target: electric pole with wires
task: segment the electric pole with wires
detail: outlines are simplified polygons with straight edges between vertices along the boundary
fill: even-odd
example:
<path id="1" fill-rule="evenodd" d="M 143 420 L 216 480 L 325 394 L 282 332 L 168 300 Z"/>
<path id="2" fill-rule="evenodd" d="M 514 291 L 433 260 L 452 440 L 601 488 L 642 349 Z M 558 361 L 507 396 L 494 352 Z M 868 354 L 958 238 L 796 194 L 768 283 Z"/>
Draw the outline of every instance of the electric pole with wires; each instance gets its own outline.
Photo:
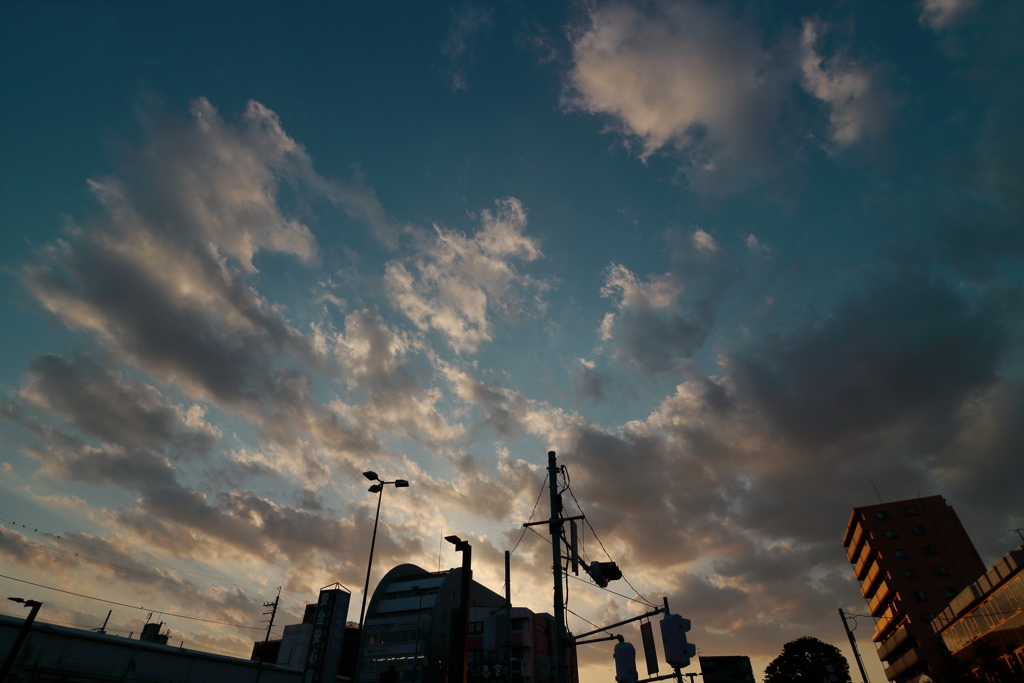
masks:
<path id="1" fill-rule="evenodd" d="M 264 603 L 263 606 L 272 608 L 269 612 L 264 612 L 263 615 L 270 615 L 267 631 L 263 647 L 260 652 L 259 660 L 262 664 L 267 651 L 269 640 L 271 635 L 271 631 L 279 604 L 280 596 L 282 587 L 279 586 L 277 596 L 273 602 Z"/>

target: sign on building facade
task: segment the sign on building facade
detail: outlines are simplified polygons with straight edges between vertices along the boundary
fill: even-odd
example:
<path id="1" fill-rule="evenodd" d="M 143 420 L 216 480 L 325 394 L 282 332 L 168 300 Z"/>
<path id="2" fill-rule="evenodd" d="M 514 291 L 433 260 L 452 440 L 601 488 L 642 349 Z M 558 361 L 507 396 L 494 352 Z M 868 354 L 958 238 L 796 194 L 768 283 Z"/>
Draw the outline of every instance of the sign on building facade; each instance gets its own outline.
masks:
<path id="1" fill-rule="evenodd" d="M 303 683 L 334 683 L 338 673 L 350 598 L 350 592 L 338 588 L 321 590 L 317 605 L 303 679 Z"/>

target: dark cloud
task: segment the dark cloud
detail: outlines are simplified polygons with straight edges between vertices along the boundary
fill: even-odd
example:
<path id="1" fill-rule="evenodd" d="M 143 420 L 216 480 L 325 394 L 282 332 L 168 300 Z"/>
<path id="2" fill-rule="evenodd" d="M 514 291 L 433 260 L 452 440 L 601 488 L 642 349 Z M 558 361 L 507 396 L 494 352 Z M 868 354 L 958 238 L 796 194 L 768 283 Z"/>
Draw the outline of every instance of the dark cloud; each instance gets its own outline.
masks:
<path id="1" fill-rule="evenodd" d="M 31 361 L 22 395 L 35 409 L 59 414 L 85 433 L 113 443 L 135 443 L 157 449 L 167 448 L 172 454 L 193 455 L 206 453 L 215 443 L 218 435 L 215 429 L 203 421 L 201 412 L 190 417 L 177 407 L 172 405 L 154 388 L 145 384 L 126 380 L 121 373 L 110 370 L 87 356 L 77 355 L 70 359 L 52 354 L 39 354 Z"/>
<path id="2" fill-rule="evenodd" d="M 718 302 L 730 285 L 742 272 L 742 267 L 734 255 L 726 255 L 712 235 L 698 227 L 684 233 L 674 231 L 668 236 L 672 251 L 672 270 L 663 274 L 651 275 L 642 280 L 622 265 L 613 265 L 607 270 L 602 294 L 615 300 L 618 311 L 605 317 L 600 329 L 601 337 L 606 340 L 617 339 L 616 357 L 625 366 L 646 373 L 677 372 L 685 368 L 690 358 L 704 345 L 715 326 Z"/>
<path id="3" fill-rule="evenodd" d="M 922 442 L 948 439 L 954 413 L 969 394 L 995 381 L 997 367 L 1008 339 L 1004 314 L 997 302 L 982 300 L 973 302 L 933 275 L 911 270 L 884 276 L 869 285 L 866 291 L 843 302 L 822 319 L 791 332 L 771 334 L 754 347 L 729 354 L 728 367 L 740 393 L 750 397 L 774 427 L 791 440 L 812 447 L 823 447 L 851 436 L 902 426 L 914 430 Z"/>

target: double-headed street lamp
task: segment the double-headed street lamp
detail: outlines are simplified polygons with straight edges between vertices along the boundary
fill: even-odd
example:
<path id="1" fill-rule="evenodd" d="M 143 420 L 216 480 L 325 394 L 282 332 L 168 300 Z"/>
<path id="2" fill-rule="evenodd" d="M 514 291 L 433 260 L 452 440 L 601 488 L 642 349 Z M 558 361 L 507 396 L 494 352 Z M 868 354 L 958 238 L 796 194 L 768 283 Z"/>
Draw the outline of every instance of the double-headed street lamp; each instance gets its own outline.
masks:
<path id="1" fill-rule="evenodd" d="M 363 476 L 372 481 L 378 482 L 369 487 L 368 491 L 374 493 L 378 493 L 378 502 L 370 551 L 366 578 L 359 621 L 360 632 L 362 635 L 362 630 L 368 594 L 368 586 L 371 572 L 376 533 L 378 524 L 383 489 L 385 485 L 393 485 L 397 488 L 409 487 L 409 481 L 402 479 L 397 479 L 394 481 L 382 481 L 375 472 L 371 471 L 363 472 Z"/>

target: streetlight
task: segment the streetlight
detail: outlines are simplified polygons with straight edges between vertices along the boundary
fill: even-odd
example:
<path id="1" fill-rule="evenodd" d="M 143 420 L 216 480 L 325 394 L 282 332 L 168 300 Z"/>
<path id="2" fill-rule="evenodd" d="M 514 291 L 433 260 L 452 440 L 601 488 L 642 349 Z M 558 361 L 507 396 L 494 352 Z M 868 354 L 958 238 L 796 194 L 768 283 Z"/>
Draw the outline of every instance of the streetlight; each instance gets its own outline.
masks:
<path id="1" fill-rule="evenodd" d="M 463 541 L 457 535 L 445 536 L 445 540 L 455 545 L 456 551 L 463 553 L 462 573 L 461 578 L 460 613 L 460 620 L 458 637 L 461 644 L 459 651 L 459 660 L 453 668 L 455 674 L 454 683 L 466 683 L 468 679 L 468 634 L 470 595 L 472 576 L 471 564 L 472 558 L 472 549 L 468 541 Z"/>
<path id="2" fill-rule="evenodd" d="M 375 472 L 371 471 L 363 472 L 363 476 L 372 481 L 378 482 L 369 487 L 368 491 L 374 493 L 378 493 L 378 502 L 371 545 L 367 572 L 362 601 L 362 605 L 359 620 L 360 636 L 362 639 L 362 630 L 368 594 L 368 584 L 370 579 L 375 541 L 383 490 L 385 485 L 393 485 L 397 488 L 402 488 L 409 487 L 409 481 L 402 479 L 397 479 L 394 481 L 382 481 Z"/>
<path id="3" fill-rule="evenodd" d="M 42 603 L 34 600 L 27 600 L 17 597 L 9 597 L 8 600 L 19 603 L 31 608 L 30 614 L 23 623 L 18 635 L 15 640 L 0 672 L 0 681 L 6 681 L 18 653 L 29 632 Z"/>

